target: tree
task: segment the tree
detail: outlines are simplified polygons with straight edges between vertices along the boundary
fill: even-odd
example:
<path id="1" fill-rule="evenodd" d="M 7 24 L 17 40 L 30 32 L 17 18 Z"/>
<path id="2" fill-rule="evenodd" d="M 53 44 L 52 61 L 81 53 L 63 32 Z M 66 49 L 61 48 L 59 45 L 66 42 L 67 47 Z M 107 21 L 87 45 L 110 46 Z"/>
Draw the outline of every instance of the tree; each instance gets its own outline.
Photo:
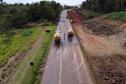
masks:
<path id="1" fill-rule="evenodd" d="M 82 8 L 84 8 L 98 12 L 105 13 L 107 13 L 113 11 L 125 11 L 126 9 L 126 0 L 85 0 L 87 1 L 82 3 Z"/>
<path id="2" fill-rule="evenodd" d="M 16 28 L 21 27 L 26 24 L 30 22 L 39 22 L 37 21 L 41 22 L 39 21 L 44 22 L 46 20 L 52 22 L 56 22 L 59 17 L 60 13 L 62 9 L 63 8 L 61 4 L 57 3 L 54 1 L 48 2 L 50 1 L 42 1 L 34 3 L 28 4 L 11 4 L 3 3 L 3 0 L 0 0 L 0 31 L 6 30 L 10 29 L 14 27 Z"/>
<path id="3" fill-rule="evenodd" d="M 3 3 L 3 0 L 0 0 L 0 3 Z"/>

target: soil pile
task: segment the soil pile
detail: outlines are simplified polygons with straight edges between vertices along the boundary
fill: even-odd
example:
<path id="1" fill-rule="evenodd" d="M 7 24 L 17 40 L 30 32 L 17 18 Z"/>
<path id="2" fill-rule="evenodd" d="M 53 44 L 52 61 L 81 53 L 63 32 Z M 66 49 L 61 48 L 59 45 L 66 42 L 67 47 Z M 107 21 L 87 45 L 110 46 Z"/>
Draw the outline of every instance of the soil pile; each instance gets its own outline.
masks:
<path id="1" fill-rule="evenodd" d="M 118 30 L 120 29 L 113 27 L 115 26 L 110 25 L 102 24 L 104 23 L 100 24 L 102 23 L 98 23 L 95 21 L 84 21 L 83 24 L 83 26 L 86 26 L 83 28 L 89 29 L 92 33 L 92 34 L 100 36 L 109 36 L 115 34 L 117 34 L 121 32 L 121 30 Z"/>
<path id="2" fill-rule="evenodd" d="M 103 84 L 125 84 L 126 82 L 126 70 L 125 72 L 126 68 L 126 61 L 125 63 L 126 59 L 126 56 L 124 55 L 114 55 L 110 56 L 106 56 L 102 58 L 98 58 L 94 60 L 97 60 L 92 62 L 92 63 L 95 62 L 93 63 L 97 65 L 94 66 L 98 68 L 93 68 L 93 71 L 98 80 L 98 83 Z"/>

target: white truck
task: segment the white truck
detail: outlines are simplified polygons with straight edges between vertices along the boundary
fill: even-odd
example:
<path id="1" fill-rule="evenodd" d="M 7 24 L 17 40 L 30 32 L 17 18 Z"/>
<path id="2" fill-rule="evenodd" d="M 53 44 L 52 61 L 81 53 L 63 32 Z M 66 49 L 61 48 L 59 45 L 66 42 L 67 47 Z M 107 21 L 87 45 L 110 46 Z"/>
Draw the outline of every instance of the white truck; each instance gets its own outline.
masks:
<path id="1" fill-rule="evenodd" d="M 73 31 L 71 27 L 69 27 L 68 30 L 68 38 L 74 37 L 73 36 Z"/>
<path id="2" fill-rule="evenodd" d="M 54 36 L 55 45 L 60 45 L 61 41 L 61 36 L 59 32 L 56 32 Z"/>

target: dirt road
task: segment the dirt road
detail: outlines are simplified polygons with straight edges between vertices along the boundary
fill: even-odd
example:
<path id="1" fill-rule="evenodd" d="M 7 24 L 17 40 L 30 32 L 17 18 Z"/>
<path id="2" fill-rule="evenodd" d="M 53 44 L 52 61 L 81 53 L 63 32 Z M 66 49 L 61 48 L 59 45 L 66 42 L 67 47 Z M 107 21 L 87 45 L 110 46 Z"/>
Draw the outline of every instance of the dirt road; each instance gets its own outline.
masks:
<path id="1" fill-rule="evenodd" d="M 97 17 L 93 19 L 81 21 L 77 21 L 80 19 L 74 14 L 72 18 L 76 22 L 72 24 L 72 25 L 78 36 L 79 40 L 86 55 L 88 59 L 88 61 L 91 67 L 93 73 L 96 80 L 97 84 L 125 84 L 126 82 L 126 46 L 125 48 L 126 42 L 126 23 L 117 21 L 110 20 L 104 19 L 101 17 Z"/>
<path id="2" fill-rule="evenodd" d="M 73 41 L 68 41 L 67 35 L 67 31 L 69 27 L 71 27 L 70 21 L 67 18 L 66 20 L 67 12 L 66 10 L 62 12 L 61 15 L 59 23 L 57 30 L 58 31 L 60 31 L 62 36 L 62 43 L 60 47 L 56 47 L 53 43 L 48 57 L 48 58 L 46 66 L 44 70 L 44 73 L 42 79 L 41 84 L 94 84 L 94 83 L 90 74 L 88 67 L 87 67 L 85 59 L 84 60 L 83 55 L 77 39 L 75 35 L 72 40 Z M 65 38 L 64 36 L 65 33 Z"/>

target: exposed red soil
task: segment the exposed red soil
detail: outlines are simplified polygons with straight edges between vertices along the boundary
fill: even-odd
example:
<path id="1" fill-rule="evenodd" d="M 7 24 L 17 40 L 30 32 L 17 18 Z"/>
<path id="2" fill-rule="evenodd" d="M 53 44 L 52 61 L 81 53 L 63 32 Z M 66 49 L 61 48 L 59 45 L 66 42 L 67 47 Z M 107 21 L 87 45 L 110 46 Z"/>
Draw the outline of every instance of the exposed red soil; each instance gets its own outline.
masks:
<path id="1" fill-rule="evenodd" d="M 126 47 L 125 49 L 126 41 L 126 23 L 115 21 L 104 19 L 101 17 L 93 19 L 86 21 L 87 20 L 82 21 L 77 17 L 73 15 L 71 15 L 72 19 L 75 19 L 76 21 L 73 25 L 74 30 L 76 31 L 81 44 L 84 51 L 87 56 L 89 63 L 91 66 L 92 72 L 94 73 L 94 77 L 95 77 L 98 84 L 125 84 L 126 82 Z M 79 20 L 81 21 L 78 21 Z"/>
<path id="2" fill-rule="evenodd" d="M 121 32 L 121 30 L 117 28 L 114 27 L 116 26 L 105 24 L 106 23 L 101 23 L 104 21 L 97 22 L 99 21 L 84 21 L 83 24 L 84 28 L 88 28 L 86 29 L 90 30 L 91 33 L 92 31 L 93 35 L 104 36 L 111 36 L 109 35 L 117 34 Z"/>
<path id="3" fill-rule="evenodd" d="M 78 25 L 74 25 L 74 28 L 80 38 L 81 38 L 80 41 L 82 44 L 86 49 L 86 50 L 94 56 L 97 56 L 95 55 L 99 56 L 108 55 L 112 53 L 118 53 L 116 54 L 120 53 L 124 53 L 121 51 L 120 52 L 120 48 L 116 48 L 119 46 L 114 46 L 110 44 L 112 43 L 109 43 L 106 39 L 99 36 L 97 36 L 90 34 L 87 32 L 85 31 L 89 31 L 83 28 L 82 30 L 82 27 Z"/>
<path id="4" fill-rule="evenodd" d="M 69 18 L 72 20 L 74 21 L 72 22 L 81 23 L 81 20 L 82 22 L 84 18 L 76 13 L 78 12 L 74 10 L 70 11 L 68 11 Z"/>

